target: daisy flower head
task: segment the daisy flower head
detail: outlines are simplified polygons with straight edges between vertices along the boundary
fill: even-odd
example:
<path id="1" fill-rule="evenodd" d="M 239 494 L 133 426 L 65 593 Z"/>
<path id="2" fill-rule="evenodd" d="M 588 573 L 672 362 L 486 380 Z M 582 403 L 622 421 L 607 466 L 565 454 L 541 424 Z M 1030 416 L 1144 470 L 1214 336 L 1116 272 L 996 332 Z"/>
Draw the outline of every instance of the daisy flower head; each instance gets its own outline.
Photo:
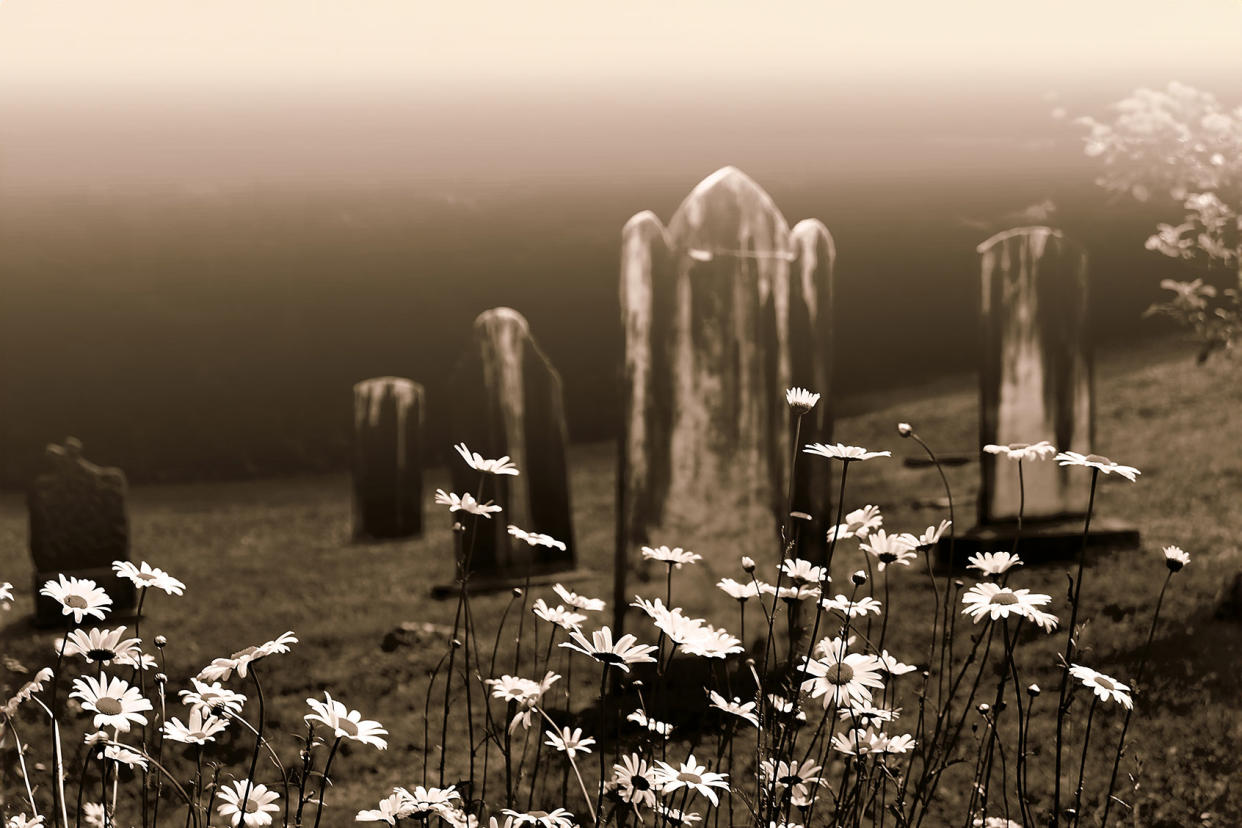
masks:
<path id="1" fill-rule="evenodd" d="M 209 713 L 204 718 L 204 708 L 194 706 L 189 713 L 187 723 L 182 723 L 179 718 L 173 717 L 164 723 L 162 730 L 167 739 L 186 744 L 204 745 L 226 729 L 228 723 L 224 720 L 213 716 Z"/>
<path id="2" fill-rule="evenodd" d="M 785 559 L 781 565 L 781 572 L 792 580 L 804 584 L 818 584 L 823 581 L 830 581 L 825 567 L 815 565 L 804 559 Z"/>
<path id="3" fill-rule="evenodd" d="M 709 624 L 703 624 L 691 638 L 687 641 L 679 643 L 679 648 L 686 654 L 712 659 L 718 658 L 722 659 L 730 655 L 743 652 L 745 648 L 740 639 L 733 636 L 723 629 L 713 627 Z"/>
<path id="4" fill-rule="evenodd" d="M 752 581 L 748 583 L 742 583 L 730 578 L 723 578 L 715 585 L 720 589 L 731 597 L 741 602 L 743 602 L 760 594 L 760 587 L 757 581 Z"/>
<path id="5" fill-rule="evenodd" d="M 242 679 L 247 676 L 249 665 L 271 655 L 290 652 L 290 645 L 299 641 L 292 631 L 287 631 L 274 639 L 259 645 L 252 646 L 236 652 L 227 658 L 216 658 L 198 674 L 198 678 L 204 681 L 228 680 L 234 670 Z"/>
<path id="6" fill-rule="evenodd" d="M 528 532 L 510 523 L 507 528 L 508 534 L 523 541 L 532 546 L 543 546 L 564 551 L 568 548 L 565 543 L 545 534 L 533 532 Z"/>
<path id="7" fill-rule="evenodd" d="M 136 648 L 121 652 L 117 655 L 113 662 L 116 665 L 122 665 L 143 670 L 149 670 L 158 666 L 158 663 L 154 656 L 147 653 L 143 653 L 137 646 Z"/>
<path id="8" fill-rule="evenodd" d="M 11 607 L 14 598 L 12 582 L 2 582 L 0 585 L 0 610 L 4 611 L 8 611 Z"/>
<path id="9" fill-rule="evenodd" d="M 907 674 L 916 670 L 916 666 L 905 664 L 889 654 L 887 650 L 883 650 L 876 658 L 879 663 L 879 668 L 891 676 L 895 677 Z"/>
<path id="10" fill-rule="evenodd" d="M 914 432 L 913 426 L 907 422 L 899 422 L 897 426 L 897 430 L 900 436 L 904 438 L 909 438 Z"/>
<path id="11" fill-rule="evenodd" d="M 976 817 L 972 824 L 974 828 L 1024 828 L 1021 824 L 1005 817 L 1001 816 L 984 817 Z"/>
<path id="12" fill-rule="evenodd" d="M 828 530 L 827 537 L 828 542 L 852 537 L 865 538 L 873 531 L 881 527 L 883 523 L 883 517 L 878 506 L 872 505 L 866 505 L 850 512 L 845 517 L 845 523 Z"/>
<path id="13" fill-rule="evenodd" d="M 766 783 L 772 786 L 772 793 L 775 800 L 780 800 L 786 790 L 790 791 L 792 804 L 796 807 L 809 807 L 813 799 L 812 786 L 817 787 L 828 784 L 819 774 L 823 768 L 808 758 L 800 763 L 781 760 L 765 759 L 760 765 L 760 773 Z"/>
<path id="14" fill-rule="evenodd" d="M 950 520 L 941 520 L 938 525 L 930 526 L 921 534 L 916 536 L 911 533 L 902 533 L 901 537 L 915 549 L 920 550 L 927 550 L 937 544 L 951 525 Z"/>
<path id="15" fill-rule="evenodd" d="M 812 410 L 821 398 L 821 395 L 799 387 L 793 387 L 786 390 L 786 400 L 788 405 L 796 414 L 801 415 L 806 413 Z"/>
<path id="16" fill-rule="evenodd" d="M 874 452 L 858 446 L 851 446 L 839 443 L 832 444 L 814 443 L 804 446 L 803 452 L 820 456 L 830 459 L 838 459 L 846 463 L 884 457 L 891 457 L 891 451 L 882 451 Z"/>
<path id="17" fill-rule="evenodd" d="M 871 728 L 856 728 L 837 733 L 832 737 L 831 746 L 834 750 L 846 755 L 862 756 L 880 751 L 884 743 L 883 735 Z"/>
<path id="18" fill-rule="evenodd" d="M 641 551 L 643 560 L 655 560 L 665 563 L 671 567 L 681 569 L 683 564 L 694 564 L 701 560 L 701 556 L 688 550 L 684 550 L 680 547 L 671 548 L 667 546 L 651 547 L 644 546 Z"/>
<path id="19" fill-rule="evenodd" d="M 221 816 L 226 818 L 232 826 L 264 826 L 272 824 L 272 813 L 279 812 L 279 807 L 275 803 L 279 797 L 275 791 L 271 791 L 263 784 L 252 784 L 247 781 L 235 781 L 220 787 L 217 796 L 224 803 L 218 806 L 217 811 Z"/>
<path id="20" fill-rule="evenodd" d="M 108 742 L 100 753 L 104 759 L 133 768 L 146 769 L 148 765 L 147 759 L 142 754 L 123 745 Z"/>
<path id="21" fill-rule="evenodd" d="M 566 589 L 562 584 L 558 583 L 553 585 L 553 589 L 566 604 L 579 610 L 590 612 L 602 612 L 605 608 L 605 602 L 601 599 L 586 597 Z"/>
<path id="22" fill-rule="evenodd" d="M 903 734 L 890 737 L 884 733 L 880 733 L 874 753 L 878 752 L 890 754 L 905 754 L 912 750 L 917 744 L 917 740 L 911 734 Z"/>
<path id="23" fill-rule="evenodd" d="M 58 580 L 48 580 L 41 589 L 39 594 L 52 598 L 61 604 L 63 615 L 73 615 L 75 623 L 81 623 L 84 617 L 91 616 L 102 620 L 112 605 L 112 599 L 92 579 L 80 579 L 72 576 L 66 577 L 63 573 L 58 575 Z"/>
<path id="24" fill-rule="evenodd" d="M 822 593 L 820 588 L 817 584 L 803 583 L 777 587 L 776 585 L 760 582 L 758 587 L 762 593 L 776 596 L 781 600 L 790 602 L 808 600 L 818 600 Z"/>
<path id="25" fill-rule="evenodd" d="M 689 826 L 694 825 L 702 821 L 702 817 L 698 813 L 683 811 L 660 803 L 656 803 L 655 812 L 662 817 L 667 824 L 675 826 Z"/>
<path id="26" fill-rule="evenodd" d="M 642 645 L 637 643 L 637 638 L 631 634 L 626 634 L 614 642 L 611 629 L 606 626 L 593 632 L 589 640 L 578 630 L 569 631 L 570 642 L 562 642 L 559 646 L 575 650 L 607 666 L 616 666 L 628 673 L 630 664 L 643 663 L 653 663 L 657 660 L 649 655 L 657 649 L 654 645 Z"/>
<path id="27" fill-rule="evenodd" d="M 906 566 L 916 557 L 911 536 L 898 534 L 894 535 L 887 535 L 883 529 L 879 529 L 868 537 L 864 542 L 860 543 L 860 548 L 877 559 L 879 571 L 884 571 L 887 566 L 900 564 Z"/>
<path id="28" fill-rule="evenodd" d="M 399 793 L 393 793 L 384 799 L 380 800 L 376 809 L 363 810 L 358 812 L 355 821 L 362 822 L 385 822 L 391 825 L 396 825 L 398 820 L 408 815 L 411 811 Z"/>
<path id="29" fill-rule="evenodd" d="M 144 561 L 140 566 L 135 566 L 131 561 L 113 561 L 113 570 L 119 577 L 127 579 L 140 589 L 154 588 L 159 589 L 170 595 L 182 596 L 186 585 L 161 569 L 152 567 Z"/>
<path id="30" fill-rule="evenodd" d="M 482 517 L 490 519 L 492 514 L 503 511 L 502 507 L 494 504 L 490 501 L 483 503 L 478 502 L 474 496 L 469 493 L 463 495 L 447 492 L 442 489 L 436 489 L 435 502 L 441 505 L 448 505 L 450 513 L 464 511 Z"/>
<path id="31" fill-rule="evenodd" d="M 1135 467 L 1121 465 L 1103 456 L 1095 454 L 1083 455 L 1069 450 L 1056 455 L 1056 459 L 1061 466 L 1080 466 L 1094 469 L 1105 474 L 1116 474 L 1131 482 L 1135 482 L 1136 477 L 1142 473 Z"/>
<path id="32" fill-rule="evenodd" d="M 520 812 L 509 809 L 503 809 L 502 813 L 512 818 L 514 828 L 520 828 L 520 826 L 529 825 L 533 828 L 574 828 L 573 814 L 562 808 L 557 808 L 550 812 L 538 810 L 526 812 Z"/>
<path id="33" fill-rule="evenodd" d="M 656 803 L 656 793 L 660 788 L 655 772 L 644 759 L 635 754 L 622 756 L 619 763 L 613 765 L 613 780 L 617 786 L 617 793 L 623 801 L 635 806 L 653 807 Z"/>
<path id="34" fill-rule="evenodd" d="M 519 470 L 510 460 L 509 455 L 496 459 L 486 459 L 476 452 L 471 452 L 464 442 L 453 446 L 458 453 L 470 468 L 486 474 L 515 476 L 519 475 Z"/>
<path id="35" fill-rule="evenodd" d="M 224 688 L 220 682 L 206 683 L 193 676 L 190 680 L 194 689 L 179 691 L 182 703 L 191 706 L 192 710 L 198 709 L 216 716 L 226 716 L 240 713 L 246 699 L 244 695 Z"/>
<path id="36" fill-rule="evenodd" d="M 569 611 L 562 605 L 558 605 L 553 609 L 540 597 L 532 604 L 532 612 L 541 619 L 547 621 L 567 630 L 579 629 L 581 624 L 587 619 L 586 615 Z"/>
<path id="37" fill-rule="evenodd" d="M 1019 556 L 1007 551 L 999 551 L 995 552 L 981 553 L 968 557 L 968 568 L 976 569 L 985 574 L 995 576 L 1005 573 L 1014 566 L 1024 565 Z"/>
<path id="38" fill-rule="evenodd" d="M 400 798 L 406 811 L 403 815 L 415 818 L 423 818 L 432 815 L 446 816 L 454 806 L 454 801 L 460 801 L 461 797 L 453 785 L 443 789 L 434 787 L 428 788 L 420 785 L 411 790 L 401 787 L 394 788 L 394 794 Z"/>
<path id="39" fill-rule="evenodd" d="M 900 717 L 900 711 L 891 709 L 874 707 L 868 704 L 860 705 L 842 708 L 837 712 L 840 720 L 849 720 L 867 726 L 886 723 L 894 721 Z"/>
<path id="40" fill-rule="evenodd" d="M 1190 563 L 1190 556 L 1178 546 L 1165 546 L 1163 550 L 1165 561 L 1168 568 L 1174 574 Z"/>
<path id="41" fill-rule="evenodd" d="M 811 694 L 812 698 L 823 697 L 825 710 L 831 705 L 846 706 L 869 704 L 872 700 L 871 689 L 879 689 L 883 687 L 880 662 L 874 656 L 860 653 L 852 653 L 839 658 L 833 655 L 805 661 L 801 670 L 811 676 L 800 685 L 802 690 Z"/>
<path id="42" fill-rule="evenodd" d="M 104 828 L 105 820 L 105 809 L 102 803 L 85 802 L 82 809 L 83 821 L 91 828 Z"/>
<path id="43" fill-rule="evenodd" d="M 649 717 L 644 710 L 640 708 L 633 711 L 627 715 L 626 720 L 633 722 L 649 731 L 668 739 L 673 731 L 673 724 L 664 722 Z"/>
<path id="44" fill-rule="evenodd" d="M 338 700 L 332 699 L 329 693 L 325 692 L 325 701 L 321 702 L 313 698 L 307 698 L 307 703 L 313 712 L 305 715 L 304 720 L 309 723 L 317 722 L 333 730 L 336 738 L 344 738 L 370 745 L 382 750 L 387 749 L 387 741 L 381 737 L 386 736 L 388 731 L 375 721 L 362 719 L 361 713 L 356 710 L 350 710 Z"/>
<path id="45" fill-rule="evenodd" d="M 153 710 L 151 702 L 142 695 L 139 689 L 118 678 L 85 676 L 74 680 L 70 697 L 81 700 L 83 709 L 95 713 L 93 723 L 95 728 L 111 727 L 120 732 L 128 732 L 133 724 L 144 725 L 148 722 L 143 712 Z"/>
<path id="46" fill-rule="evenodd" d="M 0 708 L 0 712 L 10 719 L 14 717 L 18 708 L 25 702 L 44 689 L 44 684 L 53 679 L 54 673 L 51 668 L 46 667 L 39 670 L 31 680 L 20 687 L 16 693 Z"/>
<path id="47" fill-rule="evenodd" d="M 1005 457 L 1017 461 L 1040 461 L 1049 459 L 1057 455 L 1057 449 L 1046 439 L 1033 444 L 1023 443 L 1014 443 L 1006 445 L 989 444 L 984 446 L 983 452 Z"/>
<path id="48" fill-rule="evenodd" d="M 758 727 L 759 723 L 756 713 L 756 702 L 752 701 L 743 703 L 739 697 L 733 697 L 731 701 L 715 691 L 709 691 L 710 706 L 748 722 L 753 726 Z"/>
<path id="49" fill-rule="evenodd" d="M 705 797 L 716 807 L 719 803 L 716 789 L 728 791 L 727 775 L 708 771 L 706 766 L 699 765 L 692 753 L 678 768 L 657 759 L 655 771 L 656 776 L 659 781 L 662 792 L 670 793 L 683 787 Z"/>
<path id="50" fill-rule="evenodd" d="M 1129 686 L 1111 677 L 1084 666 L 1073 664 L 1070 668 L 1070 673 L 1092 691 L 1100 700 L 1105 701 L 1115 700 L 1127 709 L 1132 709 L 1132 701 Z"/>
<path id="51" fill-rule="evenodd" d="M 1031 592 L 1027 589 L 1014 590 L 991 582 L 982 582 L 971 587 L 963 596 L 962 600 L 967 606 L 962 612 L 973 617 L 976 624 L 986 616 L 992 620 L 1005 619 L 1012 615 L 1034 621 L 1037 609 L 1051 602 L 1050 596 Z"/>
<path id="52" fill-rule="evenodd" d="M 88 631 L 77 629 L 70 631 L 66 638 L 57 640 L 54 645 L 56 652 L 63 652 L 65 656 L 81 656 L 93 664 L 109 664 L 123 655 L 137 651 L 139 646 L 139 640 L 135 638 L 123 638 L 126 627 L 119 627 L 114 630 L 93 628 Z"/>
<path id="53" fill-rule="evenodd" d="M 595 744 L 595 740 L 591 737 L 584 737 L 581 728 L 576 728 L 572 730 L 568 727 L 562 727 L 559 732 L 549 730 L 545 744 L 567 754 L 571 759 L 579 753 L 590 754 L 589 746 Z"/>
<path id="54" fill-rule="evenodd" d="M 843 594 L 839 594 L 832 598 L 824 599 L 819 602 L 824 609 L 839 612 L 851 618 L 864 616 L 870 613 L 880 615 L 882 606 L 880 601 L 870 597 L 863 597 L 852 600 Z"/>
<path id="55" fill-rule="evenodd" d="M 4 823 L 5 828 L 44 828 L 45 824 L 43 816 L 39 815 L 33 815 L 27 819 L 24 811 L 20 814 L 10 817 L 8 821 Z"/>

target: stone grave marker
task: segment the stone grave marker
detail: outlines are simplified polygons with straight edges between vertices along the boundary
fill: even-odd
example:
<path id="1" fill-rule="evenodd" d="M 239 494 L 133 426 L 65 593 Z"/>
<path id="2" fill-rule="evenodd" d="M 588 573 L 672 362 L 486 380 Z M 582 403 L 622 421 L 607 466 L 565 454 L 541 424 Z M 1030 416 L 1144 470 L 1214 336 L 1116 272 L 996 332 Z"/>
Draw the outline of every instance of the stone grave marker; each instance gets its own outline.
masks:
<path id="1" fill-rule="evenodd" d="M 481 501 L 493 500 L 505 510 L 489 519 L 479 519 L 476 537 L 467 532 L 463 542 L 471 544 L 472 589 L 500 588 L 522 582 L 528 574 L 537 576 L 573 570 L 576 558 L 571 508 L 567 432 L 561 378 L 533 338 L 526 318 L 511 308 L 501 307 L 482 312 L 474 322 L 470 348 L 452 371 L 450 439 L 491 460 L 507 455 L 519 471 L 519 475 L 483 475 Z M 454 492 L 478 495 L 481 476 L 454 454 L 450 459 Z M 510 523 L 528 532 L 542 533 L 566 544 L 565 550 L 547 546 L 533 546 L 508 534 Z"/>
<path id="2" fill-rule="evenodd" d="M 727 166 L 702 181 L 678 208 L 666 229 L 651 211 L 636 214 L 622 230 L 620 292 L 624 350 L 622 371 L 623 429 L 620 437 L 614 602 L 620 612 L 632 597 L 626 587 L 628 574 L 645 571 L 638 550 L 643 545 L 685 546 L 705 556 L 700 568 L 710 579 L 734 574 L 741 554 L 775 565 L 780 525 L 786 514 L 793 429 L 784 389 L 800 385 L 823 395 L 818 407 L 803 420 L 799 443 L 829 440 L 831 432 L 831 381 L 834 243 L 825 226 L 814 220 L 801 221 L 792 231 L 768 194 L 741 171 Z M 828 465 L 799 458 L 793 509 L 813 516 L 799 527 L 802 554 L 811 557 L 824 546 L 824 534 L 830 522 Z"/>
<path id="3" fill-rule="evenodd" d="M 422 430 L 425 414 L 423 387 L 409 379 L 394 377 L 379 377 L 361 381 L 354 386 L 353 522 L 355 539 L 390 539 L 421 535 L 423 528 L 423 441 Z"/>
<path id="4" fill-rule="evenodd" d="M 127 482 L 121 469 L 100 467 L 83 459 L 81 442 L 70 436 L 62 445 L 50 444 L 46 450 L 47 469 L 37 476 L 28 491 L 29 545 L 34 566 L 33 587 L 36 611 L 35 623 L 42 626 L 65 624 L 66 617 L 57 601 L 38 593 L 46 581 L 57 579 L 59 574 L 93 580 L 113 599 L 109 619 L 135 610 L 136 590 L 131 582 L 116 575 L 112 568 L 113 561 L 129 561 L 129 529 L 126 500 Z"/>

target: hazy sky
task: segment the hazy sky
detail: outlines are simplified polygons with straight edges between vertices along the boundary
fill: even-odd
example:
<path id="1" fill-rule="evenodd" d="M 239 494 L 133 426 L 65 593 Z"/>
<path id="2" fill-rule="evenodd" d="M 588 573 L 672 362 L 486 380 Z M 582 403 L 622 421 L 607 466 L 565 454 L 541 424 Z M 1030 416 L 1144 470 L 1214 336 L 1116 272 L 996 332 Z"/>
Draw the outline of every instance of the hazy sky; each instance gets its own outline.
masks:
<path id="1" fill-rule="evenodd" d="M 1206 87 L 1233 101 L 1242 91 L 1242 0 L 914 0 L 910 2 L 725 0 L 513 0 L 482 3 L 403 0 L 0 0 L 0 169 L 8 183 L 165 180 L 194 175 L 243 181 L 266 177 L 337 175 L 345 179 L 414 170 L 510 172 L 609 169 L 640 170 L 650 161 L 703 174 L 723 162 L 755 163 L 767 151 L 795 165 L 865 151 L 909 163 L 911 141 L 939 142 L 969 152 L 971 142 L 1008 141 L 1019 148 L 1038 142 L 1019 133 L 1048 129 L 1049 91 L 1058 91 L 1072 114 L 1098 108 L 1141 85 L 1162 85 L 1174 79 Z"/>

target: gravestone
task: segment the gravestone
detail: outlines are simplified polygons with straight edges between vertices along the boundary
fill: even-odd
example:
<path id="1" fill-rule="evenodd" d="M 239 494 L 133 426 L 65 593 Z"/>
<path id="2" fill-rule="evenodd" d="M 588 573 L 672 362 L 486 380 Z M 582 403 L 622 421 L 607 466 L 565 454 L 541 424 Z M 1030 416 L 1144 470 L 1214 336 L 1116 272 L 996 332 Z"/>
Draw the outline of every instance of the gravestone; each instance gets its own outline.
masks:
<path id="1" fill-rule="evenodd" d="M 622 230 L 620 292 L 624 348 L 614 601 L 619 612 L 631 598 L 625 584 L 630 572 L 647 572 L 637 553 L 641 545 L 683 546 L 705 555 L 699 569 L 710 577 L 733 574 L 742 553 L 775 565 L 780 526 L 787 509 L 794 422 L 785 400 L 785 388 L 800 385 L 823 395 L 819 405 L 803 419 L 799 443 L 829 440 L 831 429 L 831 382 L 834 241 L 819 221 L 801 221 L 792 231 L 768 194 L 741 171 L 727 166 L 708 177 L 689 194 L 665 228 L 651 211 L 633 216 Z M 799 528 L 801 554 L 813 558 L 829 524 L 828 465 L 800 455 L 793 509 L 813 516 Z"/>
<path id="2" fill-rule="evenodd" d="M 1047 226 L 1014 228 L 994 235 L 977 247 L 981 260 L 980 445 L 1049 442 L 1058 449 L 1090 454 L 1094 439 L 1093 376 L 1087 256 L 1081 246 Z M 1015 538 L 1020 505 L 1023 517 L 1021 548 L 1025 560 L 1072 557 L 1080 549 L 1082 526 L 1088 500 L 1090 475 L 1051 460 L 1023 462 L 1025 497 L 1021 497 L 1016 461 L 989 453 L 980 453 L 981 478 L 977 504 L 978 524 L 955 541 L 956 564 L 978 552 L 1011 547 Z M 1102 516 L 1093 518 L 1090 545 L 1128 549 L 1139 544 L 1135 527 Z M 947 552 L 947 539 L 941 539 L 940 554 Z"/>
<path id="3" fill-rule="evenodd" d="M 129 529 L 126 503 L 127 485 L 124 473 L 120 469 L 99 467 L 82 458 L 82 443 L 71 436 L 62 445 L 50 444 L 46 450 L 47 470 L 36 477 L 28 492 L 29 544 L 35 572 L 33 578 L 37 624 L 49 626 L 68 623 L 59 603 L 38 593 L 46 581 L 57 579 L 59 574 L 92 580 L 112 598 L 109 618 L 135 610 L 136 591 L 132 582 L 117 576 L 112 569 L 113 561 L 129 561 Z"/>
<path id="4" fill-rule="evenodd" d="M 507 455 L 519 471 L 518 476 L 479 474 L 454 454 L 451 459 L 453 491 L 479 496 L 482 502 L 491 500 L 505 509 L 489 519 L 462 517 L 464 524 L 476 526 L 476 532 L 466 532 L 462 542 L 469 545 L 473 588 L 483 590 L 511 585 L 528 577 L 572 570 L 576 559 L 571 509 L 567 448 L 568 442 L 561 378 L 532 337 L 527 319 L 513 309 L 500 307 L 483 312 L 474 320 L 471 346 L 452 371 L 450 439 L 491 460 Z M 511 523 L 528 532 L 542 533 L 566 544 L 566 549 L 531 545 L 510 535 L 506 529 Z"/>
<path id="5" fill-rule="evenodd" d="M 423 460 L 422 429 L 424 418 L 424 391 L 422 386 L 408 379 L 396 377 L 379 377 L 362 381 L 354 385 L 354 450 L 353 473 L 354 504 L 353 513 L 355 539 L 389 539 L 421 535 L 423 528 Z"/>
<path id="6" fill-rule="evenodd" d="M 1093 398 L 1091 345 L 1089 337 L 1087 260 L 1083 248 L 1049 227 L 1022 227 L 997 234 L 977 247 L 981 257 L 983 350 L 980 374 L 980 445 L 1048 441 L 1059 449 L 1090 453 L 1093 439 Z M 1086 510 L 1088 477 L 1050 461 L 1023 463 L 1025 483 L 1024 517 L 1033 520 L 1080 517 Z M 1014 462 L 985 452 L 981 459 L 982 479 L 977 511 L 981 525 L 1016 521 L 1019 507 L 1019 486 Z"/>

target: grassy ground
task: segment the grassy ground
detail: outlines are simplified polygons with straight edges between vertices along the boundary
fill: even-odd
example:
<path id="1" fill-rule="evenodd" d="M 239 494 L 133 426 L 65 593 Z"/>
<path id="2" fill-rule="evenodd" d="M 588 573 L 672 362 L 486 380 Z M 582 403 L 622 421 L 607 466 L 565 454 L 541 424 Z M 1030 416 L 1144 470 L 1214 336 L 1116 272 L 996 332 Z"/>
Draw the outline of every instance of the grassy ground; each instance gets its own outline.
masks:
<path id="1" fill-rule="evenodd" d="M 336 766 L 340 779 L 329 795 L 331 825 L 345 825 L 356 808 L 371 807 L 392 785 L 421 783 L 424 697 L 428 674 L 445 651 L 445 633 L 434 629 L 414 644 L 385 653 L 379 643 L 402 620 L 451 625 L 453 605 L 428 598 L 429 585 L 452 581 L 452 536 L 439 508 L 428 504 L 430 531 L 420 540 L 376 545 L 350 544 L 349 481 L 344 475 L 244 483 L 138 487 L 131 494 L 133 557 L 164 567 L 189 585 L 184 598 L 151 598 L 143 635 L 165 634 L 170 684 L 176 690 L 212 658 L 294 629 L 302 642 L 291 652 L 261 665 L 274 737 L 289 762 L 296 758 L 291 735 L 300 732 L 305 698 L 329 690 L 391 731 L 390 750 L 346 749 Z M 1180 544 L 1195 557 L 1191 566 L 1173 581 L 1132 733 L 1135 747 L 1122 768 L 1138 778 L 1121 791 L 1139 825 L 1242 824 L 1242 792 L 1229 783 L 1238 777 L 1242 718 L 1237 715 L 1242 676 L 1242 623 L 1213 618 L 1214 600 L 1223 583 L 1242 567 L 1241 467 L 1242 391 L 1233 366 L 1221 361 L 1196 369 L 1184 353 L 1165 350 L 1102 359 L 1097 385 L 1099 452 L 1144 471 L 1137 485 L 1108 480 L 1099 493 L 1097 513 L 1137 523 L 1144 540 L 1140 551 L 1097 555 L 1089 563 L 1083 592 L 1089 618 L 1082 661 L 1125 680 L 1131 674 L 1165 570 L 1159 550 L 1163 544 Z M 976 397 L 968 380 L 946 384 L 900 401 L 872 397 L 838 422 L 838 439 L 911 456 L 918 447 L 897 438 L 894 425 L 909 420 L 938 451 L 971 452 L 977 443 Z M 0 650 L 7 658 L 0 680 L 5 695 L 24 679 L 13 667 L 36 668 L 50 660 L 52 633 L 31 630 L 24 504 L 19 494 L 0 495 L 0 578 L 17 584 L 18 600 L 0 628 Z M 614 473 L 612 445 L 576 446 L 572 454 L 576 523 L 582 565 L 596 574 L 573 587 L 588 594 L 610 595 Z M 846 505 L 880 504 L 892 530 L 918 530 L 943 516 L 916 503 L 940 494 L 934 470 L 906 468 L 896 459 L 864 465 L 851 479 Z M 924 575 L 905 571 L 894 574 L 889 649 L 911 662 L 920 661 L 932 608 Z M 1062 641 L 1041 640 L 1029 644 L 1030 678 L 1055 696 L 1055 648 Z M 1013 583 L 1049 593 L 1063 607 L 1064 565 L 1022 569 Z M 962 529 L 973 523 L 974 465 L 950 470 Z M 674 602 L 735 628 L 734 610 L 718 596 L 694 594 Z M 496 594 L 474 600 L 478 629 L 493 631 L 510 597 Z M 1093 737 L 1102 758 L 1089 764 L 1089 776 L 1107 773 L 1102 756 L 1121 718 L 1100 714 Z M 950 804 L 970 785 L 968 769 L 949 773 L 943 788 Z M 861 563 L 860 553 L 847 548 L 834 571 L 841 577 Z M 579 669 L 574 697 L 587 700 L 592 679 Z M 428 473 L 428 492 L 448 483 L 446 470 Z M 237 759 L 248 749 L 243 739 L 230 750 Z M 450 736 L 460 744 L 457 715 Z M 647 594 L 658 592 L 654 585 L 634 585 Z"/>

